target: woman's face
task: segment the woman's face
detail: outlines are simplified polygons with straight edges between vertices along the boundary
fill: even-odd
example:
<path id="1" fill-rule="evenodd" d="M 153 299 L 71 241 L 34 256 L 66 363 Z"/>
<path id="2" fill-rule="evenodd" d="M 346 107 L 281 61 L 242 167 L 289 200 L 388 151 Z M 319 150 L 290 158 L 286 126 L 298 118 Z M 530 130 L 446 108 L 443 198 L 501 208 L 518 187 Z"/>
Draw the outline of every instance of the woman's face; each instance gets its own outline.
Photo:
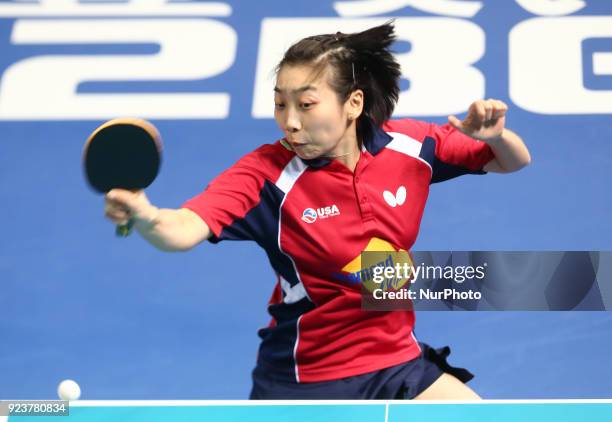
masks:
<path id="1" fill-rule="evenodd" d="M 314 80 L 312 67 L 303 65 L 289 66 L 285 65 L 278 71 L 275 93 L 275 120 L 285 135 L 286 139 L 299 157 L 306 159 L 316 158 L 325 155 L 329 156 L 342 154 L 355 147 L 350 142 L 356 143 L 355 125 L 349 121 L 349 114 L 354 113 L 349 100 L 344 105 L 340 102 L 336 93 L 329 85 L 327 81 L 331 73 L 327 68 Z"/>

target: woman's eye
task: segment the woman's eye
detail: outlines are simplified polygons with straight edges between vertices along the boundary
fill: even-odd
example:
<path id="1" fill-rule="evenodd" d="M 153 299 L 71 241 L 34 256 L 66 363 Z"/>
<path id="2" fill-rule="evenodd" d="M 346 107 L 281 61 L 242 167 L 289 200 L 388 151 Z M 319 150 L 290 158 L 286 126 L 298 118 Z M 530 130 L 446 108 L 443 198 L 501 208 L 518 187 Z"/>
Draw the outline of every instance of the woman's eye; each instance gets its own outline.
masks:
<path id="1" fill-rule="evenodd" d="M 311 108 L 313 104 L 314 103 L 302 103 L 301 106 L 302 108 L 307 109 Z"/>
<path id="2" fill-rule="evenodd" d="M 275 108 L 280 110 L 283 109 L 284 109 L 285 105 L 284 103 L 275 103 Z"/>

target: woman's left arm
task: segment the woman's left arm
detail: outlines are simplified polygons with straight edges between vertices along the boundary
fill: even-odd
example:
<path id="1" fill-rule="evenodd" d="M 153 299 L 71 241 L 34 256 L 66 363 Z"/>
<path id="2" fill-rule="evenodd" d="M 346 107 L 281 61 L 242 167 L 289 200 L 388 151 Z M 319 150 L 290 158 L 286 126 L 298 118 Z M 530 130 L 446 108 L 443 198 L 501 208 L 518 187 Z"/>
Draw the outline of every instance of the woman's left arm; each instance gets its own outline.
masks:
<path id="1" fill-rule="evenodd" d="M 489 172 L 507 173 L 516 171 L 529 164 L 531 160 L 529 152 L 521 138 L 515 133 L 505 127 L 505 116 L 508 109 L 507 105 L 501 101 L 492 99 L 474 101 L 469 108 L 467 117 L 462 121 L 453 115 L 448 117 L 449 123 L 454 127 L 469 136 L 487 143 L 495 154 L 495 158 L 485 165 L 483 170 Z"/>

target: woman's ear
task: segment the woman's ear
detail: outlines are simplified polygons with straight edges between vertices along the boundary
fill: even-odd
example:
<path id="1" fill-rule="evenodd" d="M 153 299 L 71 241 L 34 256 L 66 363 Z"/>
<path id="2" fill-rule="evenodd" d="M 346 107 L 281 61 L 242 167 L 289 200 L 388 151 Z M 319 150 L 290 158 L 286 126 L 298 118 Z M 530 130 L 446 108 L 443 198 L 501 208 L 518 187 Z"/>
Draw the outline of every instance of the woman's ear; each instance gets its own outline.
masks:
<path id="1" fill-rule="evenodd" d="M 350 120 L 357 120 L 363 111 L 364 99 L 364 94 L 361 89 L 357 89 L 351 93 L 348 99 L 345 104 L 345 108 L 348 116 Z"/>

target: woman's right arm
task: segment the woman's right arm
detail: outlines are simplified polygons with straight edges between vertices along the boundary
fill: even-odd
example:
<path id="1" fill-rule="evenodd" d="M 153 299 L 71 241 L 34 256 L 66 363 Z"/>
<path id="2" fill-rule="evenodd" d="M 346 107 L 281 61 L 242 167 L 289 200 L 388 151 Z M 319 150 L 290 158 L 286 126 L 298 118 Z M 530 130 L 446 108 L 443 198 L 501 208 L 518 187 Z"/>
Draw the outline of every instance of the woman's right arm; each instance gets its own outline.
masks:
<path id="1" fill-rule="evenodd" d="M 114 224 L 125 225 L 130 218 L 134 221 L 134 226 L 145 239 L 160 250 L 169 251 L 187 251 L 213 234 L 207 224 L 194 212 L 185 208 L 177 209 L 160 209 L 151 204 L 143 191 L 132 192 L 127 190 L 115 189 L 105 195 L 105 214 Z"/>

